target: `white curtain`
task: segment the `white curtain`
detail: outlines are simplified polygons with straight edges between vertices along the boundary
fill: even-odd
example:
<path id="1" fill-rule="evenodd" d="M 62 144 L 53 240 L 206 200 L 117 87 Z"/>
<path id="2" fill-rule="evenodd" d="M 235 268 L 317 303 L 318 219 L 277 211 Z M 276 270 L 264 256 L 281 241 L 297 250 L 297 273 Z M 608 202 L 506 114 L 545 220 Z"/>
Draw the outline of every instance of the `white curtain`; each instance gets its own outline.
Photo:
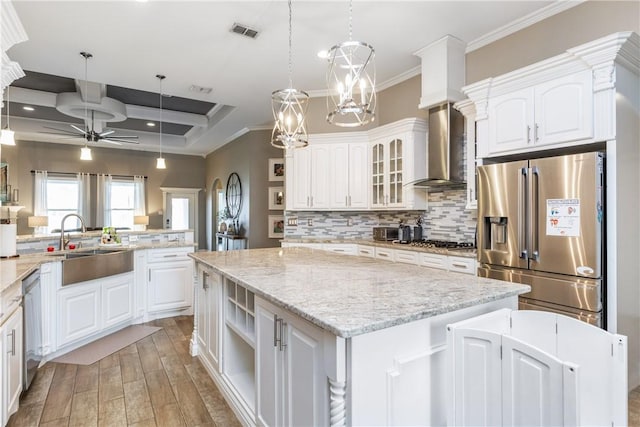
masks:
<path id="1" fill-rule="evenodd" d="M 35 171 L 34 196 L 34 216 L 48 216 L 47 205 L 47 180 L 48 176 L 47 171 Z M 48 233 L 48 227 L 43 226 L 41 227 L 34 227 L 34 234 L 43 234 Z"/>
<path id="2" fill-rule="evenodd" d="M 90 174 L 86 173 L 77 173 L 78 187 L 78 213 L 85 221 L 85 225 L 92 224 L 91 218 L 90 207 Z"/>
<path id="3" fill-rule="evenodd" d="M 135 175 L 134 178 L 134 216 L 141 216 L 146 215 L 145 200 L 145 180 L 144 176 L 139 176 Z M 134 230 L 144 230 L 145 226 L 143 225 L 134 225 Z"/>
<path id="4" fill-rule="evenodd" d="M 97 178 L 96 222 L 96 226 L 107 227 L 111 226 L 111 191 L 112 177 L 111 175 L 99 174 Z"/>

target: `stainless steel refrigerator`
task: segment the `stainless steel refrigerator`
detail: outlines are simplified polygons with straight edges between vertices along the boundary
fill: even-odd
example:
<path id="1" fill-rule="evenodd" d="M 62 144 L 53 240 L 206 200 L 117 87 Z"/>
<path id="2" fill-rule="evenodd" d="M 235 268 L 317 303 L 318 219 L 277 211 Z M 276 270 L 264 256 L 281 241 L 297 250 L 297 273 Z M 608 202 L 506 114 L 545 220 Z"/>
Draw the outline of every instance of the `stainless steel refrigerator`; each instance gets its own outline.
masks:
<path id="1" fill-rule="evenodd" d="M 588 153 L 487 165 L 478 167 L 478 244 L 479 276 L 527 284 L 531 286 L 531 292 L 521 295 L 519 303 L 520 309 L 531 309 L 555 312 L 571 316 L 601 327 L 605 327 L 605 271 L 603 238 L 604 234 L 604 153 Z"/>

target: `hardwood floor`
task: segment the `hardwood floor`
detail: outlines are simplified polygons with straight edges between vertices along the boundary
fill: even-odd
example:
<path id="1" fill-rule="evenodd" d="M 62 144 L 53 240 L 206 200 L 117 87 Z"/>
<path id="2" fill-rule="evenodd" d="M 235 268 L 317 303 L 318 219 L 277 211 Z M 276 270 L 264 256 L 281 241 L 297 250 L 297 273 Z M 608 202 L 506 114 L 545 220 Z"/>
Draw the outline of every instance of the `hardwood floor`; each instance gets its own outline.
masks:
<path id="1" fill-rule="evenodd" d="M 8 426 L 146 426 L 240 426 L 238 421 L 198 359 L 189 356 L 189 341 L 193 327 L 193 316 L 182 316 L 153 321 L 146 324 L 163 328 L 155 333 L 91 365 L 86 366 L 48 362 L 40 369 L 29 390 L 21 398 L 19 411 L 9 419 Z"/>
<path id="2" fill-rule="evenodd" d="M 236 426 L 240 424 L 200 362 L 189 355 L 189 341 L 193 327 L 193 316 L 182 316 L 149 322 L 148 325 L 164 327 L 155 333 L 91 365 L 74 365 L 49 362 L 40 369 L 28 392 L 22 396 L 19 411 L 10 418 L 8 426 L 45 426 L 49 427 L 68 426 L 215 426 L 219 427 Z M 629 407 L 628 426 L 640 426 L 640 386 L 629 393 Z"/>

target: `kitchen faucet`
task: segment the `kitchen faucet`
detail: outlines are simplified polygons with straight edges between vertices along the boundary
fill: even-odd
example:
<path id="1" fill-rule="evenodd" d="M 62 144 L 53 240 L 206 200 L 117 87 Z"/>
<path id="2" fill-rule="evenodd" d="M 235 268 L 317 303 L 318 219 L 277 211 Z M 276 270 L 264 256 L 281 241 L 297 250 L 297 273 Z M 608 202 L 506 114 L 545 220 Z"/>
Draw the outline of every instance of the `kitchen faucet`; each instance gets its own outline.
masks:
<path id="1" fill-rule="evenodd" d="M 75 213 L 71 213 L 64 216 L 61 222 L 60 230 L 61 230 L 59 246 L 59 249 L 62 250 L 66 249 L 67 244 L 69 243 L 69 239 L 65 239 L 64 236 L 64 224 L 66 219 L 71 216 L 75 216 L 76 217 L 80 220 L 82 228 L 82 233 L 86 232 L 86 228 L 85 226 L 84 219 L 79 215 Z"/>

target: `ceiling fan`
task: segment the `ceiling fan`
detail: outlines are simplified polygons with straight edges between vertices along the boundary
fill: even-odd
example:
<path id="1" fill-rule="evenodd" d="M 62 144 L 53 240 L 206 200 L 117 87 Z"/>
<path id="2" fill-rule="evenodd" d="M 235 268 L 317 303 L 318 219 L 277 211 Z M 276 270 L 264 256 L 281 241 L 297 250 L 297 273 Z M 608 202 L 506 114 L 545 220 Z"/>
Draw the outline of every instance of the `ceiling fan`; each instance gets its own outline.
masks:
<path id="1" fill-rule="evenodd" d="M 94 129 L 94 112 L 92 109 L 91 114 L 91 129 L 83 129 L 73 124 L 69 124 L 76 132 L 69 130 L 60 129 L 51 127 L 43 126 L 44 128 L 58 131 L 58 133 L 46 132 L 41 132 L 47 134 L 68 136 L 70 138 L 82 138 L 89 142 L 105 142 L 117 145 L 121 145 L 124 143 L 138 144 L 138 136 L 128 135 L 111 135 L 115 133 L 114 129 L 101 132 L 96 132 Z"/>
<path id="2" fill-rule="evenodd" d="M 95 109 L 88 109 L 87 96 L 87 87 L 88 83 L 87 76 L 87 61 L 94 56 L 84 51 L 79 54 L 84 58 L 85 66 L 85 78 L 84 82 L 85 86 L 84 113 L 84 118 L 86 129 L 82 129 L 74 124 L 69 125 L 77 132 L 44 126 L 42 127 L 56 131 L 59 133 L 43 132 L 50 134 L 67 136 L 70 138 L 80 138 L 84 139 L 88 142 L 99 142 L 101 141 L 117 145 L 122 145 L 122 143 L 129 143 L 138 144 L 138 136 L 112 135 L 115 131 L 111 130 L 100 132 L 95 131 L 94 122 Z M 60 111 L 74 117 L 82 117 L 72 113 L 78 110 L 78 105 L 72 103 L 69 108 L 61 109 L 60 104 L 56 108 Z M 65 99 L 81 99 L 77 93 L 66 93 L 57 95 L 58 97 L 66 95 Z M 110 105 L 121 103 L 112 99 L 106 98 L 102 98 L 100 105 L 104 101 L 108 100 Z M 88 128 L 88 111 L 91 110 L 91 129 Z M 127 117 L 122 113 L 119 120 L 122 120 Z M 105 113 L 105 112 L 98 109 L 99 113 Z"/>

